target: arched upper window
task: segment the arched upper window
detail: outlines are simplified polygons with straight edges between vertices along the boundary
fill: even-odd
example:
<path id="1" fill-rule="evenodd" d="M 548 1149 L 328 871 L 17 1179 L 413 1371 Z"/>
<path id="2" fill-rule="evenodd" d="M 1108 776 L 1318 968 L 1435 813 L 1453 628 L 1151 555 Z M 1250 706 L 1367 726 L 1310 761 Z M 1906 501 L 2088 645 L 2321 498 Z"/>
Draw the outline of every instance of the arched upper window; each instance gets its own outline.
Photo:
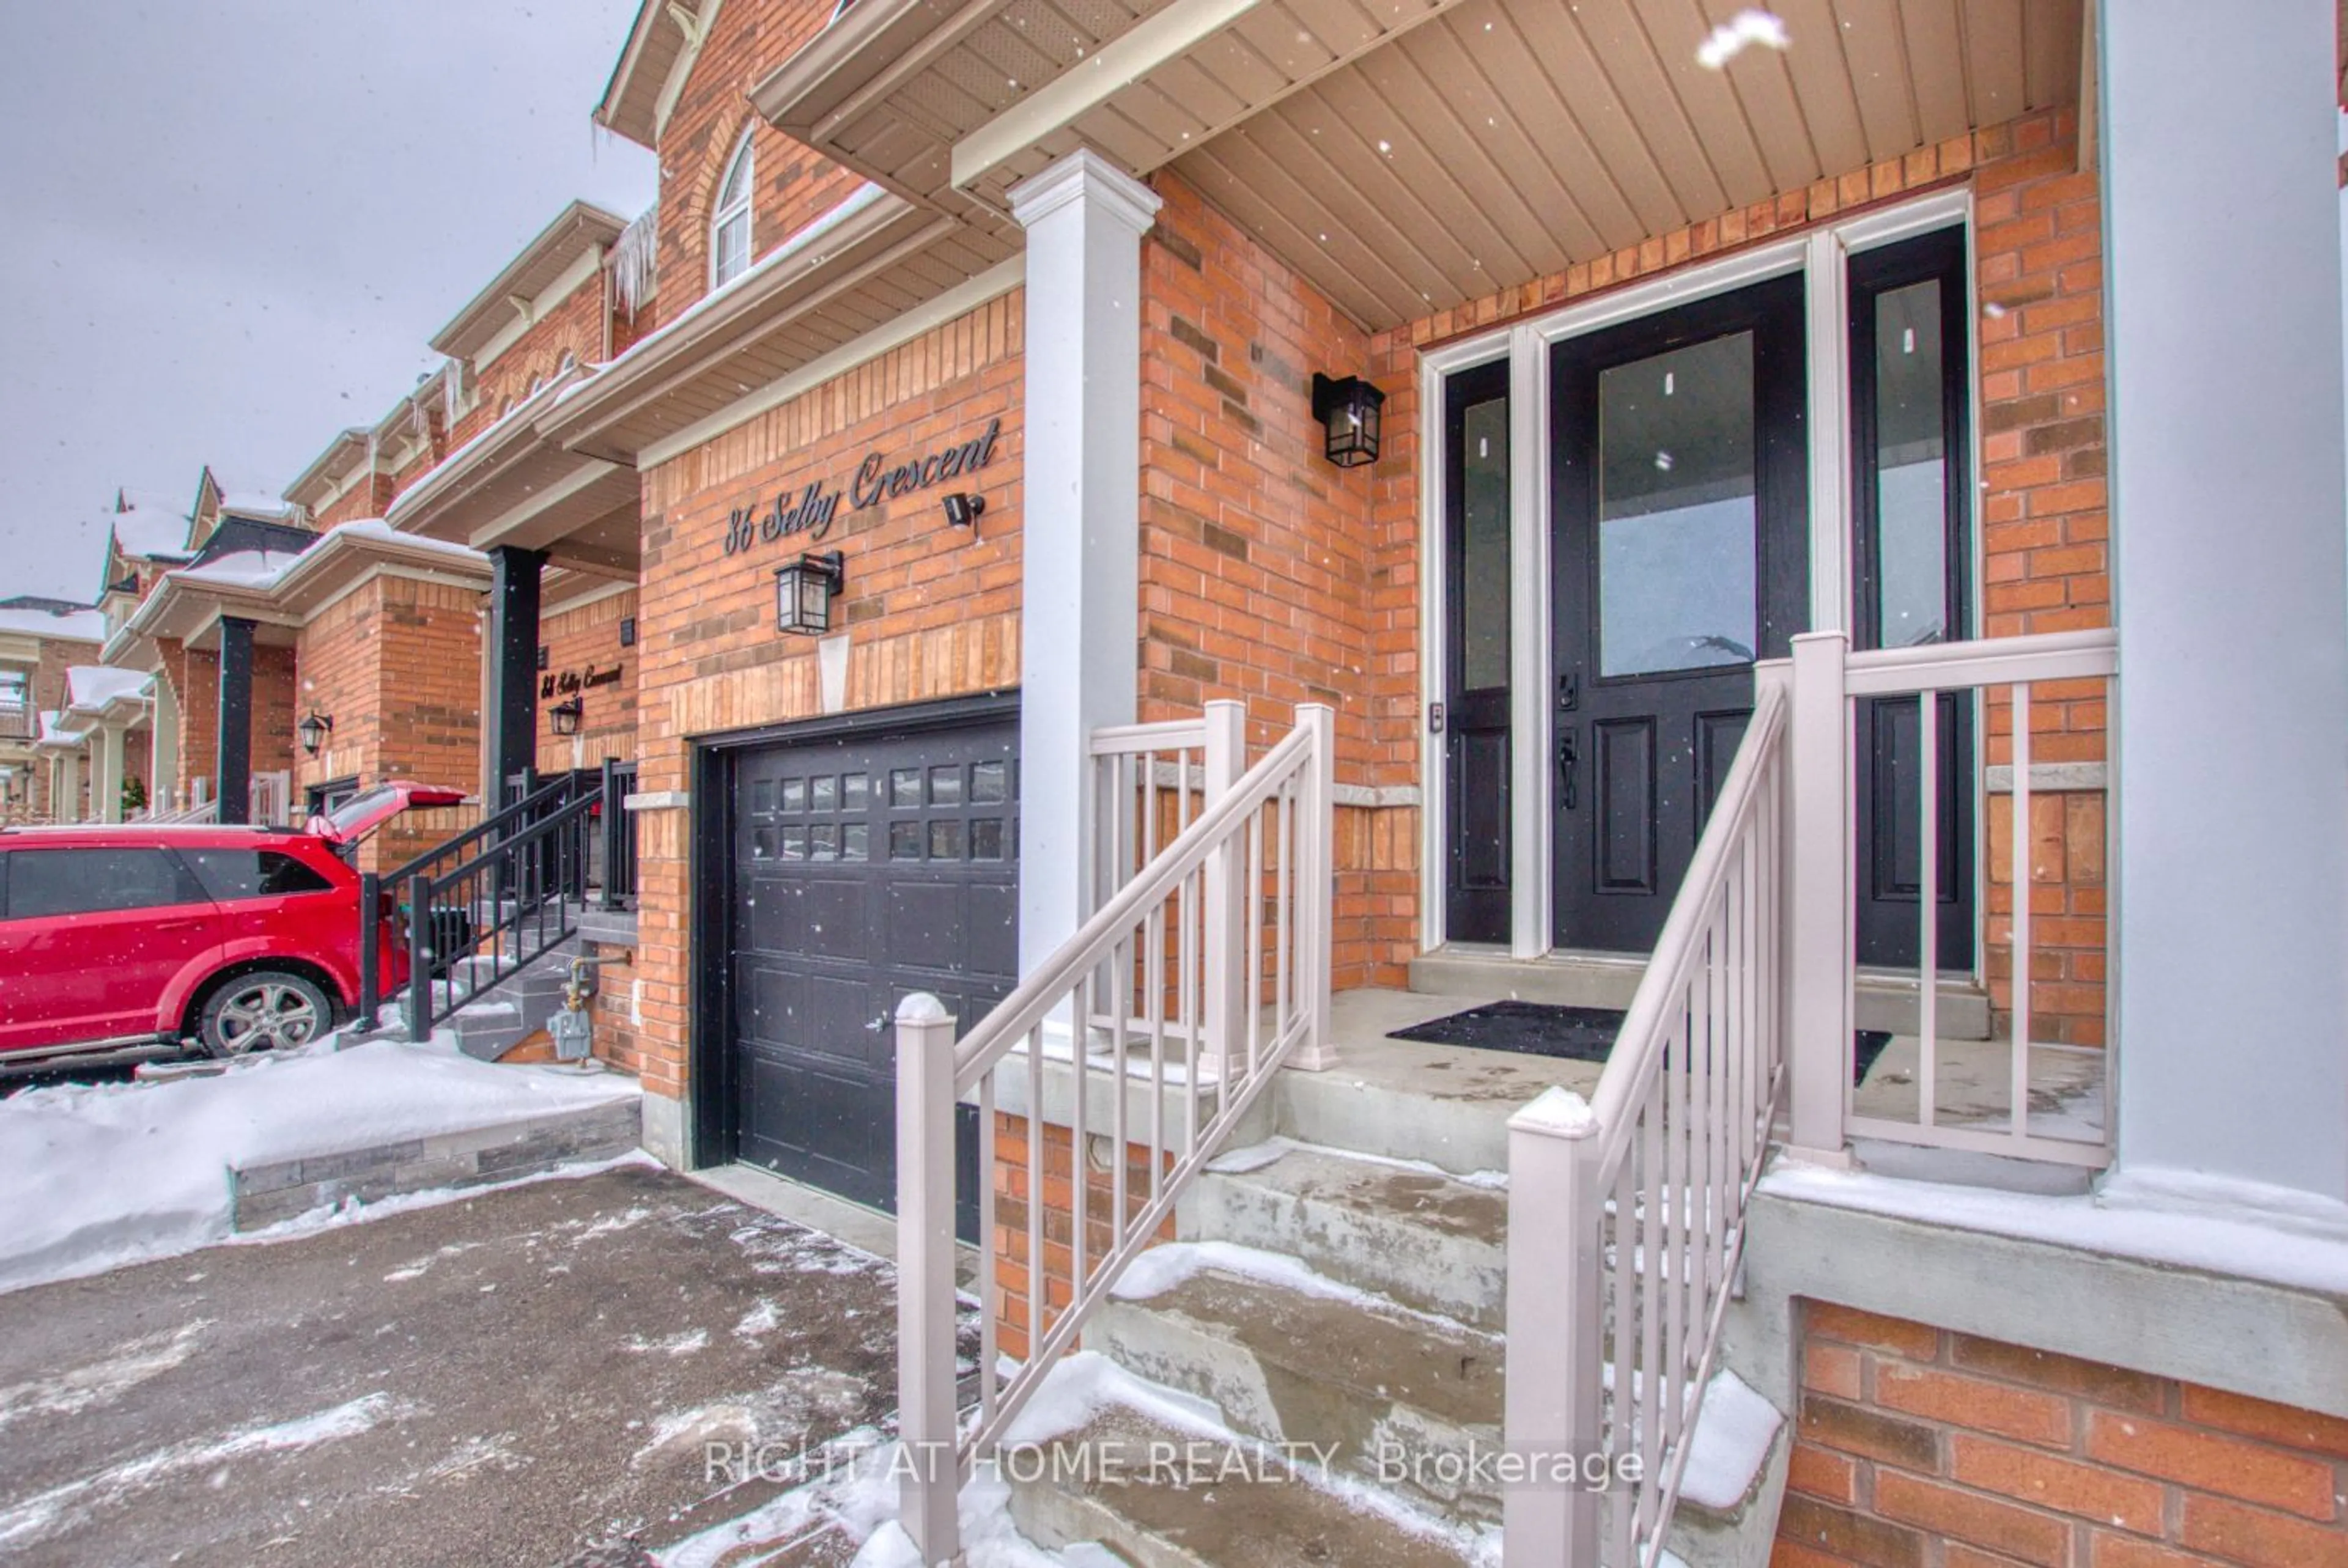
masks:
<path id="1" fill-rule="evenodd" d="M 710 223 L 711 287 L 722 287 L 747 270 L 751 257 L 754 156 L 752 134 L 746 130 L 721 179 Z"/>

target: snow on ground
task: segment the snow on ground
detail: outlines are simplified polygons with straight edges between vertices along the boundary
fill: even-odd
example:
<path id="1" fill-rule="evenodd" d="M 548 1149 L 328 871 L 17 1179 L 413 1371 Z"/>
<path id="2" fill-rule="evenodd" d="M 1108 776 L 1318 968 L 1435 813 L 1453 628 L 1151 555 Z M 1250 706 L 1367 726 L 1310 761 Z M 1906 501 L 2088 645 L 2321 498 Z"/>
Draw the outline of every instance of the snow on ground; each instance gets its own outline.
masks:
<path id="1" fill-rule="evenodd" d="M 0 1102 L 0 1189 L 10 1195 L 0 1218 L 0 1291 L 93 1273 L 229 1239 L 231 1223 L 229 1169 L 532 1118 L 633 1097 L 641 1091 L 633 1078 L 553 1068 L 499 1066 L 467 1059 L 444 1038 L 424 1045 L 384 1040 L 335 1053 L 323 1041 L 304 1051 L 248 1058 L 221 1074 L 155 1082 L 63 1086 L 28 1091 Z M 413 1194 L 367 1209 L 371 1214 L 416 1206 L 435 1197 Z M 324 1214 L 260 1234 L 290 1234 L 333 1219 Z"/>

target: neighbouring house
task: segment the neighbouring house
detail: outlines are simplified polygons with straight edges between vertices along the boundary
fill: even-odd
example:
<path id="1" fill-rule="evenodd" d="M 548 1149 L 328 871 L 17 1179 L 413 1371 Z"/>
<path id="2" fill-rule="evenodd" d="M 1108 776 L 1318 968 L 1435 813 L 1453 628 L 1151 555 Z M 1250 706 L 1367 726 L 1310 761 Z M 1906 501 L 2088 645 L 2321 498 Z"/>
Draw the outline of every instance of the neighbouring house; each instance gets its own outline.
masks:
<path id="1" fill-rule="evenodd" d="M 477 756 L 482 821 L 421 856 L 411 908 L 528 963 L 583 927 L 590 821 L 606 911 L 594 1049 L 644 1078 L 645 1145 L 680 1168 L 743 1164 L 899 1219 L 904 1526 L 926 1561 L 954 1554 L 963 1473 L 1035 1430 L 1041 1379 L 1071 1368 L 1054 1439 L 1194 1434 L 1200 1409 L 1242 1438 L 1328 1446 L 1342 1481 L 1379 1490 L 1088 1484 L 1080 1467 L 1008 1478 L 1008 1508 L 1039 1542 L 1101 1539 L 1138 1560 L 1457 1562 L 1484 1531 L 1518 1563 L 2339 1563 L 2348 1538 L 2348 437 L 2343 419 L 2338 12 L 2310 0 L 1801 5 L 1728 18 L 1647 0 L 942 10 L 917 0 L 646 2 L 593 117 L 659 157 L 659 200 L 636 220 L 571 206 L 432 340 L 447 362 L 377 427 L 342 434 L 285 495 L 325 535 L 290 561 L 118 522 L 104 608 L 158 660 L 240 620 L 292 650 L 314 793 Z M 979 1254 L 980 1372 L 957 1379 L 956 1235 Z M 1636 1457 L 1603 1491 L 1524 1474 Z M 411 998 L 411 1030 L 510 982 Z M 446 717 L 394 734 L 404 702 Z"/>
<path id="2" fill-rule="evenodd" d="M 67 762 L 75 753 L 56 740 L 56 723 L 67 702 L 67 671 L 74 665 L 94 663 L 104 637 L 104 620 L 93 607 L 39 596 L 15 596 L 0 600 L 0 825 L 24 825 L 77 820 L 87 809 L 77 764 Z"/>

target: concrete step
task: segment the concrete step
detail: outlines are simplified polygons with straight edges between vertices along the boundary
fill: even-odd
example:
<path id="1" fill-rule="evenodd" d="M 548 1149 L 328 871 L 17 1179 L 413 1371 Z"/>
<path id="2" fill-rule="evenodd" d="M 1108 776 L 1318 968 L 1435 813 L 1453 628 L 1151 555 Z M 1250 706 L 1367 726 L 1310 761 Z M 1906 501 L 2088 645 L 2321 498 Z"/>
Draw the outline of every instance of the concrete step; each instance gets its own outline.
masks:
<path id="1" fill-rule="evenodd" d="M 1277 1139 L 1215 1161 L 1183 1197 L 1178 1212 L 1178 1235 L 1188 1242 L 1222 1242 L 1292 1255 L 1313 1270 L 1343 1283 L 1477 1327 L 1496 1330 L 1503 1327 L 1507 1193 L 1501 1186 L 1465 1182 L 1427 1166 L 1412 1166 Z"/>
<path id="2" fill-rule="evenodd" d="M 1272 1455 L 1258 1455 L 1241 1474 L 1224 1468 L 1224 1455 L 1251 1451 L 1197 1425 L 1174 1423 L 1139 1407 L 1112 1403 L 1077 1429 L 1045 1441 L 1007 1467 L 1012 1517 L 1028 1541 L 1053 1552 L 1094 1543 L 1140 1568 L 1264 1568 L 1268 1565 L 1323 1564 L 1331 1568 L 1464 1568 L 1481 1560 L 1473 1539 L 1368 1492 L 1304 1469 L 1284 1472 Z"/>
<path id="3" fill-rule="evenodd" d="M 1557 952 L 1534 959 L 1518 959 L 1498 949 L 1453 946 L 1418 956 L 1411 961 L 1409 984 L 1412 992 L 1485 1001 L 1506 998 L 1557 1005 L 1626 1009 L 1644 970 L 1644 959 L 1633 955 Z M 1856 1028 L 1913 1035 L 1919 1027 L 1919 988 L 1913 974 L 1861 969 L 1856 985 Z M 1990 1037 L 1989 993 L 1970 980 L 1943 976 L 1939 985 L 1935 1031 L 1942 1038 L 1984 1040 Z"/>
<path id="4" fill-rule="evenodd" d="M 1478 1471 L 1498 1459 L 1505 1350 L 1498 1336 L 1404 1307 L 1313 1274 L 1291 1258 L 1217 1244 L 1154 1249 L 1086 1328 L 1086 1344 L 1142 1379 L 1211 1403 L 1226 1426 L 1246 1438 L 1308 1447 L 1321 1463 L 1452 1519 L 1498 1522 L 1500 1508 L 1498 1477 Z"/>

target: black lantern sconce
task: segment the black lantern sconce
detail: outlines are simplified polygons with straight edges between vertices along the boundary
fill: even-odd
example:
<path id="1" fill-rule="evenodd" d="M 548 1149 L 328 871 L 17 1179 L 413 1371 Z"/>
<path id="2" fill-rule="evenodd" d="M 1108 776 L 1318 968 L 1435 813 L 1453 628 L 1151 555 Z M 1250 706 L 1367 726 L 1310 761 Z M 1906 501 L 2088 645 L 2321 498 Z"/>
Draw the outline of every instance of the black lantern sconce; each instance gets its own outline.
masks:
<path id="1" fill-rule="evenodd" d="M 1312 402 L 1313 417 L 1325 426 L 1324 455 L 1335 466 L 1351 467 L 1373 463 L 1379 454 L 1381 410 L 1385 395 L 1367 381 L 1353 376 L 1336 379 L 1316 372 L 1313 379 Z"/>
<path id="2" fill-rule="evenodd" d="M 297 737 L 306 754 L 316 756 L 335 730 L 332 716 L 325 716 L 313 712 L 297 723 Z"/>
<path id="3" fill-rule="evenodd" d="M 971 529 L 974 538 L 977 519 L 985 510 L 985 499 L 982 495 L 955 493 L 948 495 L 942 499 L 946 519 L 950 527 Z"/>
<path id="4" fill-rule="evenodd" d="M 831 605 L 844 585 L 844 561 L 840 551 L 803 554 L 798 560 L 775 569 L 778 631 L 791 634 L 819 636 L 829 631 Z"/>
<path id="5" fill-rule="evenodd" d="M 576 736 L 580 733 L 583 719 L 583 696 L 574 695 L 566 701 L 554 705 L 549 711 L 553 733 L 559 737 Z"/>
<path id="6" fill-rule="evenodd" d="M 624 617 L 619 620 L 619 643 L 622 648 L 633 647 L 637 640 L 637 620 L 633 617 Z"/>

